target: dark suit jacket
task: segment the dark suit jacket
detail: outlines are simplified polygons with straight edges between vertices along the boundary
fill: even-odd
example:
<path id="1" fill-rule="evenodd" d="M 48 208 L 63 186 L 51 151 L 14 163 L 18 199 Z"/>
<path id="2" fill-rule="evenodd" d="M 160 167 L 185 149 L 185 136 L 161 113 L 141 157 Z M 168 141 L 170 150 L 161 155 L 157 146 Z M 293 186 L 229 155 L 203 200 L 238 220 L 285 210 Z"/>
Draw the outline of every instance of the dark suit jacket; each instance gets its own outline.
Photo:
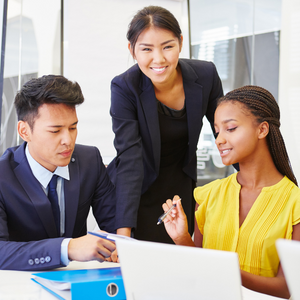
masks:
<path id="1" fill-rule="evenodd" d="M 32 173 L 25 155 L 25 142 L 21 146 L 7 149 L 0 160 L 0 269 L 35 270 L 44 270 L 63 266 L 61 262 L 61 244 L 64 237 L 71 237 L 75 238 L 87 234 L 86 221 L 91 205 L 95 217 L 101 229 L 111 232 L 115 231 L 115 189 L 108 176 L 98 149 L 94 147 L 76 145 L 69 167 L 70 180 L 64 180 L 65 208 L 65 233 L 63 237 L 58 237 L 56 231 L 50 203 L 40 184 Z"/>
<path id="2" fill-rule="evenodd" d="M 117 189 L 117 198 L 116 227 L 136 227 L 137 212 L 141 195 L 147 190 L 157 177 L 159 171 L 161 142 L 156 97 L 151 80 L 140 71 L 139 66 L 135 65 L 124 73 L 114 78 L 111 85 L 111 113 L 115 137 L 114 144 L 117 151 L 117 156 L 108 167 L 108 171 Z M 188 127 L 189 142 L 183 170 L 189 176 L 195 181 L 197 180 L 196 171 L 196 153 L 199 136 L 202 126 L 202 119 L 205 114 L 213 127 L 216 100 L 223 95 L 221 82 L 213 63 L 198 60 L 180 59 L 179 63 L 182 73 L 185 96 Z"/>

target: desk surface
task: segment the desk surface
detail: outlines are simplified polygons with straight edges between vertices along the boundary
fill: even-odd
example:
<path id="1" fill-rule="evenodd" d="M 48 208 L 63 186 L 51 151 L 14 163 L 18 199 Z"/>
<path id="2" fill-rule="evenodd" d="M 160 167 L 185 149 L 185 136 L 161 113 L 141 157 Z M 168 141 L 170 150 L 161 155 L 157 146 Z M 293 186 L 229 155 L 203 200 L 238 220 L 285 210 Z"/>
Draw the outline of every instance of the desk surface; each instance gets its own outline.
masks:
<path id="1" fill-rule="evenodd" d="M 26 286 L 30 287 L 32 286 L 36 287 L 38 285 L 32 281 L 32 273 L 36 273 L 38 272 L 20 271 L 16 271 L 0 270 L 0 289 L 2 287 L 11 286 L 12 289 L 19 286 Z M 117 267 L 121 264 L 106 262 L 100 263 L 96 261 L 84 262 L 79 262 L 73 261 L 67 266 L 69 267 L 55 269 L 50 271 L 59 270 L 68 270 L 91 269 L 102 268 Z M 42 288 L 40 286 L 40 293 L 39 300 L 57 300 L 57 298 Z M 2 299 L 1 296 L 0 294 L 0 299 Z"/>
<path id="2" fill-rule="evenodd" d="M 0 270 L 0 288 L 9 285 L 13 288 L 21 285 L 26 286 L 35 286 L 38 285 L 31 280 L 31 274 L 37 272 L 16 271 L 12 271 Z M 56 269 L 54 270 L 68 270 L 91 269 L 100 268 L 117 267 L 121 265 L 119 264 L 106 262 L 100 263 L 96 261 L 86 262 L 78 262 L 72 261 L 68 267 Z M 243 300 L 283 300 L 280 298 L 274 297 L 259 293 L 254 292 L 243 287 L 242 290 Z M 39 299 L 44 300 L 53 300 L 58 299 L 45 290 L 41 288 L 40 295 Z"/>

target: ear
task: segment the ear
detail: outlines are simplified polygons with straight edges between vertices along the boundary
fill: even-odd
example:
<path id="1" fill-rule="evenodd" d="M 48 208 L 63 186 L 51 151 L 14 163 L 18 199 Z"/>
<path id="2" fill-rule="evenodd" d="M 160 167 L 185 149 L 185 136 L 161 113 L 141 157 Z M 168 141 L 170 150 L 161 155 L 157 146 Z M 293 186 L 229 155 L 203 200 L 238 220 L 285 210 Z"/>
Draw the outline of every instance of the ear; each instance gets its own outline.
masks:
<path id="1" fill-rule="evenodd" d="M 183 37 L 181 34 L 180 41 L 180 52 L 181 52 L 183 44 Z"/>
<path id="2" fill-rule="evenodd" d="M 268 135 L 269 131 L 269 123 L 265 121 L 263 122 L 259 125 L 259 131 L 258 138 L 261 139 L 265 138 Z"/>
<path id="3" fill-rule="evenodd" d="M 128 48 L 130 52 L 131 56 L 132 54 L 133 59 L 135 59 L 134 52 L 133 54 L 133 49 L 130 42 L 128 42 Z"/>
<path id="4" fill-rule="evenodd" d="M 30 142 L 31 140 L 31 131 L 30 127 L 28 123 L 24 121 L 19 121 L 17 127 L 18 133 L 23 140 L 27 142 Z"/>

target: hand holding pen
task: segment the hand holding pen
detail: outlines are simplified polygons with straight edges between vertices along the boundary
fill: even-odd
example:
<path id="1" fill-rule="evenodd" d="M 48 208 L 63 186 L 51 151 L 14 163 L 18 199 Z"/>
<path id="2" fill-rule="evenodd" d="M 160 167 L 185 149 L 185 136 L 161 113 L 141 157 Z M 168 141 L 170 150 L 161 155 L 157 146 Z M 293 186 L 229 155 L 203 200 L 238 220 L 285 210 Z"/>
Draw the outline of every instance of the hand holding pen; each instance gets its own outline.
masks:
<path id="1" fill-rule="evenodd" d="M 158 220 L 157 225 L 161 224 L 166 217 L 170 214 L 172 210 L 176 207 L 176 203 L 172 203 L 174 204 L 158 218 Z M 177 202 L 180 201 L 181 201 L 181 199 L 180 197 L 177 201 Z"/>
<path id="2" fill-rule="evenodd" d="M 164 225 L 166 230 L 169 235 L 173 240 L 176 243 L 180 243 L 181 240 L 186 236 L 190 236 L 188 232 L 188 230 L 187 219 L 183 209 L 182 206 L 179 196 L 174 196 L 173 201 L 169 199 L 163 204 L 163 208 L 165 212 L 162 216 L 160 216 L 159 220 L 163 218 Z"/>

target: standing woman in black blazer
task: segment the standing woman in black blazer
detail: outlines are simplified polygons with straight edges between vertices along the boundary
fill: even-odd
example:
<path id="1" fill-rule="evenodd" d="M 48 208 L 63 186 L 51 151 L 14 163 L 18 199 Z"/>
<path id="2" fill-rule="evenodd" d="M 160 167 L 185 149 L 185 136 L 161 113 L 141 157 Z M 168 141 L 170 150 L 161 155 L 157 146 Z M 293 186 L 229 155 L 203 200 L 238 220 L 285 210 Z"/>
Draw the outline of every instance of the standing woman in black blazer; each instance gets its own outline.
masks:
<path id="1" fill-rule="evenodd" d="M 222 85 L 214 64 L 209 62 L 179 58 L 183 40 L 178 22 L 169 11 L 161 7 L 149 6 L 137 12 L 129 25 L 127 34 L 129 52 L 138 63 L 124 73 L 114 78 L 111 85 L 111 114 L 115 136 L 114 143 L 118 156 L 108 165 L 108 172 L 116 186 L 117 196 L 116 228 L 119 228 L 117 232 L 128 236 L 132 233 L 135 238 L 145 240 L 172 243 L 163 226 L 157 226 L 157 219 L 163 213 L 162 206 L 166 199 L 171 198 L 176 194 L 182 196 L 182 204 L 187 214 L 191 235 L 194 228 L 194 213 L 195 205 L 193 193 L 197 178 L 196 169 L 197 162 L 196 155 L 197 145 L 202 125 L 202 119 L 205 114 L 213 128 L 216 100 L 223 95 Z"/>

